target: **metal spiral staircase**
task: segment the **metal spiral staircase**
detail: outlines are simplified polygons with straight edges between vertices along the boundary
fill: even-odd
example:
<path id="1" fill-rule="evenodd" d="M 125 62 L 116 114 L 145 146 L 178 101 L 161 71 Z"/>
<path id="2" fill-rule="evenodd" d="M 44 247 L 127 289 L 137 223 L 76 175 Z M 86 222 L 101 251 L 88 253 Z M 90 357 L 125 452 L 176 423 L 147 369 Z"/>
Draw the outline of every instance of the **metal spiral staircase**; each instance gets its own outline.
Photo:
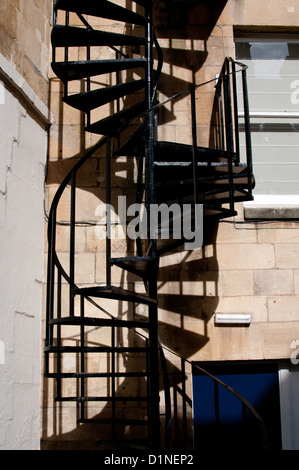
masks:
<path id="1" fill-rule="evenodd" d="M 114 157 L 118 155 L 134 157 L 138 167 L 136 190 L 136 203 L 143 204 L 148 210 L 154 204 L 190 204 L 194 210 L 196 204 L 202 205 L 204 222 L 209 219 L 217 220 L 235 215 L 235 202 L 252 199 L 253 176 L 252 171 L 249 122 L 245 67 L 227 58 L 215 86 L 215 99 L 219 112 L 218 142 L 214 149 L 199 147 L 197 141 L 196 104 L 196 91 L 201 84 L 182 93 L 190 97 L 192 121 L 192 145 L 159 141 L 156 116 L 163 103 L 158 103 L 156 95 L 162 64 L 162 54 L 153 31 L 151 0 L 133 0 L 135 12 L 107 0 L 55 0 L 54 5 L 54 24 L 52 32 L 53 57 L 52 66 L 54 72 L 64 85 L 64 103 L 86 114 L 86 132 L 101 135 L 100 141 L 86 153 L 65 178 L 54 197 L 49 214 L 48 235 L 49 240 L 45 356 L 45 376 L 56 380 L 56 402 L 76 402 L 78 409 L 78 422 L 107 426 L 107 440 L 122 441 L 125 427 L 138 428 L 136 435 L 142 438 L 142 444 L 152 450 L 159 450 L 161 442 L 160 388 L 165 390 L 165 407 L 163 419 L 165 430 L 169 432 L 170 414 L 169 392 L 165 359 L 158 335 L 158 313 L 157 286 L 160 257 L 186 242 L 183 236 L 179 239 L 162 237 L 161 226 L 153 233 L 149 219 L 147 235 L 144 239 L 137 237 L 134 256 L 113 257 L 111 252 L 110 219 L 111 215 L 107 209 L 106 264 L 106 285 L 82 286 L 76 282 L 76 186 L 78 173 L 87 161 L 105 149 L 106 167 L 106 203 L 108 208 L 112 201 L 111 170 Z M 70 242 L 68 267 L 61 261 L 56 247 L 58 206 L 66 188 L 70 188 L 69 228 Z M 237 108 L 236 66 L 240 69 L 243 86 L 247 162 L 240 163 Z M 144 282 L 144 294 L 115 285 L 111 277 L 112 266 L 133 274 Z M 137 26 L 143 35 L 108 32 L 91 25 L 90 19 L 107 19 Z M 117 318 L 103 310 L 101 300 L 126 301 L 132 306 L 133 315 L 129 319 Z M 111 339 L 110 345 L 87 341 L 90 329 L 103 330 Z M 95 89 L 93 78 L 108 73 L 116 76 L 116 83 Z M 87 360 L 91 355 L 105 358 L 106 367 L 90 371 Z M 64 358 L 76 356 L 76 371 L 64 371 Z M 98 120 L 96 116 L 99 109 L 113 103 L 115 111 Z M 101 50 L 107 46 L 116 56 L 112 59 L 99 59 Z M 96 393 L 95 380 L 105 380 L 106 393 Z M 132 336 L 127 345 L 118 341 L 120 331 Z M 134 365 L 121 371 L 118 367 L 120 357 Z M 80 82 L 81 90 L 78 94 L 69 91 L 70 83 Z M 87 305 L 95 306 L 97 314 L 89 316 L 85 314 Z M 129 72 L 134 79 L 121 82 L 121 72 Z M 80 49 L 80 60 L 73 61 L 72 48 Z M 144 316 L 134 314 L 136 304 L 143 306 Z M 67 342 L 71 331 L 77 339 L 76 345 Z M 94 416 L 94 406 L 103 405 L 102 412 Z M 77 24 L 72 26 L 70 18 L 76 16 Z M 126 386 L 118 387 L 119 381 L 124 379 Z M 154 70 L 154 50 L 157 64 Z M 69 395 L 68 389 L 77 391 Z M 133 47 L 134 57 L 129 55 Z M 164 442 L 170 442 L 168 434 Z"/>

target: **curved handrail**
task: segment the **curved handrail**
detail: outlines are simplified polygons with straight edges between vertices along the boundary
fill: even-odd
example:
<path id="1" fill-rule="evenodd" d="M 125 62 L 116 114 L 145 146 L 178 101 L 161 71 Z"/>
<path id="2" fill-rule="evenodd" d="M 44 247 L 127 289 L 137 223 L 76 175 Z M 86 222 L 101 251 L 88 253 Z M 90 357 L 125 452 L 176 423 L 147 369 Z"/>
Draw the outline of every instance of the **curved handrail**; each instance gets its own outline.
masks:
<path id="1" fill-rule="evenodd" d="M 216 87 L 219 82 L 219 78 L 220 79 L 225 75 L 234 75 L 234 73 L 239 73 L 248 69 L 247 65 L 237 61 L 230 57 L 226 58 L 226 59 L 232 62 L 241 67 L 240 69 L 235 71 L 236 72 L 231 72 L 224 74 L 223 69 L 222 67 L 221 72 L 218 77 L 216 77 L 201 83 L 185 89 L 180 92 L 176 93 L 162 101 L 153 106 L 151 109 L 147 110 L 143 113 L 145 115 L 152 110 L 155 110 L 172 101 L 185 95 L 191 94 L 193 90 L 194 91 L 202 87 L 214 82 Z"/>
<path id="2" fill-rule="evenodd" d="M 259 427 L 260 431 L 261 444 L 263 449 L 268 449 L 268 432 L 263 419 L 257 411 L 249 402 L 249 401 L 234 389 L 223 381 L 195 363 L 183 357 L 160 343 L 160 348 L 172 354 L 199 371 L 206 376 L 210 377 L 214 382 L 216 382 L 227 390 L 234 395 L 251 414 L 255 420 Z M 192 408 L 192 400 L 190 405 Z"/>
<path id="3" fill-rule="evenodd" d="M 59 186 L 56 192 L 52 201 L 49 213 L 48 220 L 48 241 L 49 245 L 53 250 L 52 242 L 54 234 L 53 233 L 53 226 L 52 224 L 54 219 L 56 220 L 55 214 L 61 197 L 65 189 L 71 181 L 73 174 L 77 172 L 88 159 L 106 143 L 108 139 L 107 137 L 104 137 L 96 144 L 79 160 L 65 177 L 61 184 Z M 54 249 L 55 258 L 55 262 L 56 266 L 60 268 L 63 276 L 67 282 L 70 282 L 70 278 L 65 271 L 60 262 L 58 258 L 55 250 Z"/>

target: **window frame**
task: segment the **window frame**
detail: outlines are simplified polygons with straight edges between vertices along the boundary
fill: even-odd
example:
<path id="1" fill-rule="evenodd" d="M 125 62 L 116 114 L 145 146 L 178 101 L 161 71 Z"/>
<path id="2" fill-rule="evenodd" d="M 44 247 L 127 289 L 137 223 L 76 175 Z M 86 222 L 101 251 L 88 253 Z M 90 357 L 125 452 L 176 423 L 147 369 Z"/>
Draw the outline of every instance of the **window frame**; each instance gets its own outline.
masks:
<path id="1" fill-rule="evenodd" d="M 253 191 L 254 199 L 255 200 L 243 203 L 244 211 L 244 218 L 249 220 L 252 219 L 275 219 L 299 219 L 299 194 L 255 194 Z M 282 42 L 286 42 L 299 43 L 298 34 L 294 33 L 262 32 L 235 31 L 234 36 L 235 54 L 236 52 L 236 44 L 242 42 Z M 298 111 L 287 113 L 282 112 L 250 111 L 250 119 L 256 119 L 272 118 L 279 119 L 292 118 L 299 126 L 299 108 Z M 254 154 L 253 156 L 253 170 L 254 168 Z M 242 113 L 240 113 L 239 117 L 242 117 Z M 260 125 L 264 122 L 260 120 Z M 298 78 L 299 81 L 299 73 Z"/>

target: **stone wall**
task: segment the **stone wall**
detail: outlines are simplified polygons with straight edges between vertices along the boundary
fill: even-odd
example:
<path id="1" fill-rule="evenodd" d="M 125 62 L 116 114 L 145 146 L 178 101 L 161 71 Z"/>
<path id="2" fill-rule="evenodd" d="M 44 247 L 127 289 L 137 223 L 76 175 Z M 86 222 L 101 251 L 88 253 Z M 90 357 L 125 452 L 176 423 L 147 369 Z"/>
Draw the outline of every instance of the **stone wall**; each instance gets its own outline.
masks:
<path id="1" fill-rule="evenodd" d="M 1 5 L 0 32 L 0 52 L 6 59 L 19 73 L 26 81 L 36 94 L 44 103 L 48 103 L 48 82 L 50 25 L 52 6 L 52 0 L 2 0 Z"/>

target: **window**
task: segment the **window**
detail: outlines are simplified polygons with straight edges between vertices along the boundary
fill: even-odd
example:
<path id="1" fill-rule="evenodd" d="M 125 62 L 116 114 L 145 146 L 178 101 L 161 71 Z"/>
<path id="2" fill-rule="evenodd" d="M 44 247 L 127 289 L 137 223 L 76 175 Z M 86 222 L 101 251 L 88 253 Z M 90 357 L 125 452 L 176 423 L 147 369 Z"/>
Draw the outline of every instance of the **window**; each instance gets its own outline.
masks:
<path id="1" fill-rule="evenodd" d="M 299 201 L 299 40 L 291 36 L 278 36 L 262 34 L 262 35 L 235 37 L 236 60 L 248 64 L 248 81 L 254 172 L 256 180 L 256 186 L 254 190 L 255 199 L 281 203 L 287 200 L 291 203 Z"/>

